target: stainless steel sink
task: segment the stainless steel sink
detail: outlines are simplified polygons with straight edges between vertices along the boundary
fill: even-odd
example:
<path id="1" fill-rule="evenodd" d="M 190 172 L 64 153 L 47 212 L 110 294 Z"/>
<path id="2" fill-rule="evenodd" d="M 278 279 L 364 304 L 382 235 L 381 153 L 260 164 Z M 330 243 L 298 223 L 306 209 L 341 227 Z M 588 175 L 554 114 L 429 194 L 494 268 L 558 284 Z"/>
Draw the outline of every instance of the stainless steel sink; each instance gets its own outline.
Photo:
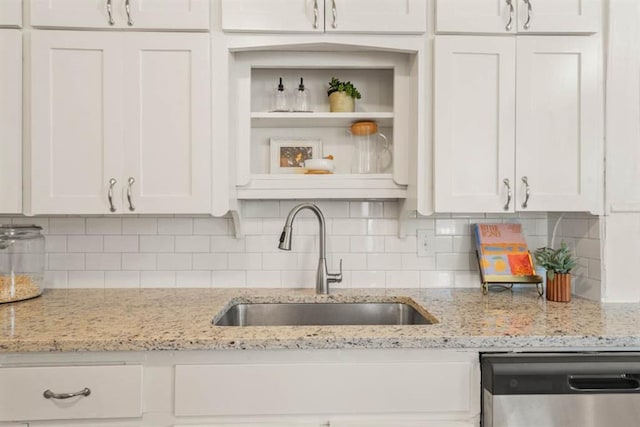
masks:
<path id="1" fill-rule="evenodd" d="M 425 316 L 409 304 L 394 302 L 377 302 L 375 303 L 242 303 L 233 305 L 213 322 L 216 326 L 283 326 L 320 325 L 422 325 L 431 324 L 435 321 Z"/>

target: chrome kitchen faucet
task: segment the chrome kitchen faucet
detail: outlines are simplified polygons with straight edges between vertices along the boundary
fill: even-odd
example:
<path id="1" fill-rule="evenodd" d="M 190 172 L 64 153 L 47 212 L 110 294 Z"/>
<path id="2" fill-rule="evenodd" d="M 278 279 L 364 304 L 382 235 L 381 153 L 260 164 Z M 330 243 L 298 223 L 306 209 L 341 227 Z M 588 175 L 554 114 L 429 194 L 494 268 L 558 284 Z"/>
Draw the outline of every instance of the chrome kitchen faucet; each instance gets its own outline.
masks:
<path id="1" fill-rule="evenodd" d="M 291 250 L 292 236 L 292 224 L 297 214 L 304 209 L 309 209 L 315 214 L 319 222 L 319 257 L 316 278 L 316 294 L 329 294 L 329 283 L 340 283 L 342 280 L 342 258 L 340 261 L 340 272 L 336 274 L 329 273 L 327 269 L 326 258 L 325 233 L 325 219 L 320 209 L 315 204 L 309 203 L 301 203 L 292 208 L 287 217 L 279 242 L 278 248 L 282 250 Z"/>

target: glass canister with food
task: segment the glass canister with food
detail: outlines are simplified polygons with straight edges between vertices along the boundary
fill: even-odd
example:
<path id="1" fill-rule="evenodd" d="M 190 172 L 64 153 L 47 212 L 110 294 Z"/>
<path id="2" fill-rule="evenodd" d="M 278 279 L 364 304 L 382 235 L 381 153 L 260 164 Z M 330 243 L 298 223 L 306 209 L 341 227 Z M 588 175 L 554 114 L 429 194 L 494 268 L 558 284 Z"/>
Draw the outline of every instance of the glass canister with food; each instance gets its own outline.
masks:
<path id="1" fill-rule="evenodd" d="M 45 251 L 45 239 L 41 232 L 43 228 L 33 225 L 0 225 L 0 303 L 14 302 L 38 296 L 42 293 L 44 281 Z"/>

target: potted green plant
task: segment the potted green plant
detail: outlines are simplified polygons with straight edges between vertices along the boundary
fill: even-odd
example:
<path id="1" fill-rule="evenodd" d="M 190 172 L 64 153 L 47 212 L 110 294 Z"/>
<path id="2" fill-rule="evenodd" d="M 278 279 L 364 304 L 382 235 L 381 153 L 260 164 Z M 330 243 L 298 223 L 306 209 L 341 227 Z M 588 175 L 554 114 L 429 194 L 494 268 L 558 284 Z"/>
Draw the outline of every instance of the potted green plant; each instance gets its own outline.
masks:
<path id="1" fill-rule="evenodd" d="M 563 242 L 558 250 L 546 247 L 536 249 L 534 253 L 535 263 L 547 271 L 546 298 L 551 301 L 568 302 L 571 300 L 571 271 L 577 264 L 577 259 L 567 245 Z"/>
<path id="2" fill-rule="evenodd" d="M 353 84 L 349 81 L 344 82 L 339 80 L 335 77 L 333 77 L 329 83 L 329 88 L 327 93 L 329 97 L 330 109 L 331 112 L 355 112 L 355 99 L 361 99 L 361 94 Z"/>

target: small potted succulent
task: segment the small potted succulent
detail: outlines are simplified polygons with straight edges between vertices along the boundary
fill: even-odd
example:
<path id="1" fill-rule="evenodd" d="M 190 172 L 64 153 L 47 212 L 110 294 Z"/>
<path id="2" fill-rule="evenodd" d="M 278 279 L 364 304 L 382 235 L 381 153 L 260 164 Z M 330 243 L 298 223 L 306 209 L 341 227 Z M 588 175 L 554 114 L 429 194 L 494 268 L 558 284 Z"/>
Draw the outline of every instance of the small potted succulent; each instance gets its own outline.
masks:
<path id="1" fill-rule="evenodd" d="M 547 247 L 539 248 L 535 250 L 534 255 L 537 265 L 544 268 L 547 273 L 546 298 L 551 301 L 568 302 L 571 300 L 571 271 L 577 264 L 577 259 L 567 245 L 563 242 L 558 250 Z"/>
<path id="2" fill-rule="evenodd" d="M 355 99 L 360 99 L 361 95 L 355 86 L 349 81 L 341 81 L 334 77 L 333 76 L 329 84 L 329 88 L 327 93 L 329 97 L 330 109 L 331 112 L 355 112 Z"/>

